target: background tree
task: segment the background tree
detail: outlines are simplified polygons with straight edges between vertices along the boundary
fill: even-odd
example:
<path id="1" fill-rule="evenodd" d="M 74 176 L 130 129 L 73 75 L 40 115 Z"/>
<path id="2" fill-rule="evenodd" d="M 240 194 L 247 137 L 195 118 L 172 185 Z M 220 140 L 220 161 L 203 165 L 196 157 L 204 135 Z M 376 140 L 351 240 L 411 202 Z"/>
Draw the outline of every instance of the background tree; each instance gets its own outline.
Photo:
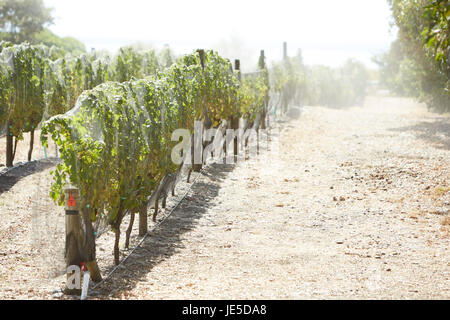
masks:
<path id="1" fill-rule="evenodd" d="M 53 33 L 48 29 L 44 29 L 44 30 L 36 34 L 33 42 L 40 44 L 43 44 L 49 47 L 55 46 L 61 49 L 74 55 L 79 55 L 86 52 L 86 48 L 84 44 L 80 41 L 72 37 L 59 37 Z"/>
<path id="2" fill-rule="evenodd" d="M 450 52 L 449 42 L 450 34 L 450 3 L 446 0 L 388 0 L 392 10 L 395 25 L 399 28 L 398 39 L 391 47 L 390 52 L 374 59 L 380 66 L 381 81 L 396 94 L 413 96 L 426 103 L 430 109 L 440 112 L 450 112 L 450 70 L 448 63 Z"/>
<path id="3" fill-rule="evenodd" d="M 14 43 L 20 43 L 25 41 L 34 42 L 35 35 L 43 31 L 46 26 L 53 23 L 53 18 L 51 14 L 52 9 L 44 6 L 43 0 L 0 0 L 0 39 L 10 41 Z"/>

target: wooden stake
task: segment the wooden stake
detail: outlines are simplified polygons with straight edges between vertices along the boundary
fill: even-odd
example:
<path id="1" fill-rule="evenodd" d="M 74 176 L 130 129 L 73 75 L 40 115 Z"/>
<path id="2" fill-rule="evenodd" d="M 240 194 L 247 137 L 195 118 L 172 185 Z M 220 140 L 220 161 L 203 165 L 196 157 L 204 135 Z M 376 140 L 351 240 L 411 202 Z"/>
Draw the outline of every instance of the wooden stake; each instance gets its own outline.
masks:
<path id="1" fill-rule="evenodd" d="M 240 82 L 241 80 L 241 66 L 240 61 L 241 60 L 237 59 L 235 61 L 235 70 L 238 71 L 238 78 Z"/>
<path id="2" fill-rule="evenodd" d="M 146 204 L 140 208 L 139 213 L 139 235 L 140 237 L 145 236 L 148 232 L 148 205 Z"/>
<path id="3" fill-rule="evenodd" d="M 267 123 L 266 125 L 267 119 L 267 110 L 269 98 L 268 95 L 265 99 L 263 108 L 261 112 L 261 120 L 259 125 L 258 123 L 258 128 L 260 125 L 261 129 L 265 130 L 267 127 Z M 266 67 L 266 63 L 265 52 L 266 51 L 262 50 L 261 51 L 259 62 L 259 66 L 260 70 L 264 70 Z"/>
<path id="4" fill-rule="evenodd" d="M 237 117 L 233 117 L 231 120 L 231 125 L 232 129 L 237 130 L 235 131 L 236 133 L 239 128 L 240 122 L 240 119 Z M 236 70 L 238 74 L 238 78 L 240 82 L 242 81 L 241 74 L 241 64 L 239 59 L 236 59 L 235 62 L 235 70 Z M 237 157 L 239 155 L 238 144 L 238 137 L 235 137 L 234 142 L 234 155 Z"/>
<path id="5" fill-rule="evenodd" d="M 266 67 L 265 52 L 264 50 L 261 50 L 260 55 L 260 57 L 258 65 L 261 70 L 265 68 Z"/>
<path id="6" fill-rule="evenodd" d="M 34 131 L 33 129 L 30 133 L 30 140 L 28 156 L 28 161 L 30 162 L 32 158 L 33 149 L 34 145 Z"/>
<path id="7" fill-rule="evenodd" d="M 81 221 L 79 213 L 79 189 L 72 187 L 65 188 L 65 196 L 66 228 L 66 250 L 65 255 L 66 263 L 66 267 L 73 266 L 80 266 L 83 261 L 79 243 L 81 228 Z M 81 288 L 77 289 L 70 289 L 66 287 L 65 293 L 68 294 L 75 295 L 81 294 Z M 67 280 L 74 274 L 72 273 L 67 273 Z"/>
<path id="8" fill-rule="evenodd" d="M 13 135 L 11 131 L 12 124 L 10 123 L 12 122 L 8 122 L 7 126 L 6 135 L 6 166 L 9 167 L 13 167 L 13 159 L 14 161 L 13 152 Z"/>
<path id="9" fill-rule="evenodd" d="M 198 49 L 197 52 L 198 52 L 200 57 L 201 63 L 203 70 L 205 67 L 205 50 L 203 49 Z"/>
<path id="10" fill-rule="evenodd" d="M 192 166 L 191 171 L 197 172 L 197 173 L 201 171 L 203 167 L 203 164 L 195 164 L 195 155 L 194 157 L 195 152 L 193 152 L 192 155 Z M 205 50 L 201 49 L 196 50 L 199 54 L 201 62 L 202 69 L 206 68 L 205 67 Z M 203 115 L 205 119 L 203 123 L 203 128 L 204 128 L 205 123 L 208 119 L 208 113 L 206 107 L 207 106 L 203 106 Z M 153 217 L 153 221 L 156 221 L 157 209 L 155 209 L 155 213 Z M 189 172 L 188 179 L 188 183 L 189 181 L 191 172 Z M 194 143 L 198 141 L 196 140 L 195 139 Z M 203 133 L 203 129 L 202 130 L 202 135 Z M 158 204 L 158 201 L 155 203 Z M 194 147 L 194 145 L 191 146 Z"/>

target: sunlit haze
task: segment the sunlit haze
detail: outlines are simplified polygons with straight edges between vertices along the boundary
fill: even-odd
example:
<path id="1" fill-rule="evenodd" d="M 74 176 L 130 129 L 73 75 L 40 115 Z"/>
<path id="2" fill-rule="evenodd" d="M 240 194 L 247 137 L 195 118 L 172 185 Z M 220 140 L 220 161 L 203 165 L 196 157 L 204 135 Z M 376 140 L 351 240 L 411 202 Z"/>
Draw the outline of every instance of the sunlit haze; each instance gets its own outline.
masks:
<path id="1" fill-rule="evenodd" d="M 255 57 L 261 49 L 265 49 L 269 60 L 278 60 L 282 54 L 282 42 L 287 41 L 289 45 L 289 54 L 295 54 L 298 48 L 302 49 L 305 61 L 309 64 L 322 64 L 337 66 L 350 57 L 356 58 L 371 66 L 371 57 L 388 49 L 391 42 L 396 36 L 389 28 L 390 12 L 385 0 L 355 0 L 289 1 L 285 0 L 271 1 L 264 0 L 254 1 L 212 1 L 198 0 L 188 1 L 168 0 L 162 1 L 120 0 L 81 0 L 75 1 L 45 0 L 47 6 L 54 7 L 55 23 L 50 29 L 60 36 L 73 36 L 84 42 L 88 48 L 116 50 L 121 46 L 138 42 L 160 47 L 167 43 L 178 53 L 185 53 L 197 48 L 211 48 L 222 49 L 224 55 L 238 55 L 245 60 L 245 55 Z M 230 49 L 235 44 L 241 47 Z"/>
<path id="2" fill-rule="evenodd" d="M 178 53 L 185 53 L 197 48 L 211 48 L 222 49 L 224 55 L 246 55 L 256 56 L 261 49 L 265 49 L 269 60 L 278 60 L 282 54 L 282 42 L 287 41 L 289 45 L 289 54 L 295 54 L 298 48 L 302 49 L 305 61 L 309 64 L 324 64 L 335 66 L 340 64 L 349 57 L 354 57 L 371 66 L 371 56 L 388 49 L 391 42 L 395 37 L 389 26 L 390 12 L 385 0 L 355 0 L 289 1 L 285 0 L 271 1 L 264 0 L 254 1 L 209 1 L 203 0 L 181 1 L 176 0 L 152 1 L 130 0 L 126 1 L 112 0 L 81 0 L 75 1 L 45 0 L 46 5 L 54 8 L 55 23 L 50 29 L 60 36 L 73 36 L 84 42 L 88 48 L 116 50 L 121 46 L 138 42 L 159 47 L 167 44 Z M 229 49 L 235 44 L 241 47 Z"/>

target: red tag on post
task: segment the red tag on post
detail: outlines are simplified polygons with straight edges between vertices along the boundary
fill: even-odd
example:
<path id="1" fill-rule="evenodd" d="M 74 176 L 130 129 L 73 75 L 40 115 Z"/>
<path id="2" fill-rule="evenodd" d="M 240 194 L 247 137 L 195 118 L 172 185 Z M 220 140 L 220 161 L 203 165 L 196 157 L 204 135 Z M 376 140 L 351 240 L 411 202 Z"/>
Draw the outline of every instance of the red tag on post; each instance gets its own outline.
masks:
<path id="1" fill-rule="evenodd" d="M 67 202 L 67 206 L 70 207 L 75 207 L 77 205 L 76 201 L 71 193 Z"/>

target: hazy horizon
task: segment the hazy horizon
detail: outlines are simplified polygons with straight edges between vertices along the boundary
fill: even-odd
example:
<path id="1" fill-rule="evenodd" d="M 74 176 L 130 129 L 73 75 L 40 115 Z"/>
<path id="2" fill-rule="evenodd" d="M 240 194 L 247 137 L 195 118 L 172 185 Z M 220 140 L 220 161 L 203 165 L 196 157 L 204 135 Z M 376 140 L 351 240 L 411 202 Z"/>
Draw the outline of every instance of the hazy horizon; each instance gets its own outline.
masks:
<path id="1" fill-rule="evenodd" d="M 46 5 L 54 8 L 55 24 L 49 28 L 59 36 L 69 36 L 77 38 L 85 44 L 87 49 L 106 50 L 113 52 L 122 46 L 138 43 L 160 48 L 167 44 L 178 54 L 188 53 L 197 48 L 214 48 L 229 59 L 240 58 L 243 62 L 243 68 L 253 68 L 247 64 L 256 64 L 260 50 L 265 50 L 269 61 L 281 60 L 282 54 L 282 42 L 288 42 L 289 55 L 295 55 L 298 49 L 302 50 L 305 63 L 312 65 L 321 64 L 332 66 L 340 65 L 349 58 L 354 58 L 373 68 L 372 56 L 387 51 L 396 34 L 390 30 L 390 21 L 391 13 L 387 2 L 383 0 L 344 0 L 340 1 L 326 0 L 319 2 L 279 0 L 275 3 L 268 1 L 242 1 L 230 0 L 225 3 L 200 0 L 188 1 L 169 0 L 165 1 L 150 1 L 128 0 L 125 7 L 117 0 L 82 0 L 76 1 L 44 0 Z"/>

